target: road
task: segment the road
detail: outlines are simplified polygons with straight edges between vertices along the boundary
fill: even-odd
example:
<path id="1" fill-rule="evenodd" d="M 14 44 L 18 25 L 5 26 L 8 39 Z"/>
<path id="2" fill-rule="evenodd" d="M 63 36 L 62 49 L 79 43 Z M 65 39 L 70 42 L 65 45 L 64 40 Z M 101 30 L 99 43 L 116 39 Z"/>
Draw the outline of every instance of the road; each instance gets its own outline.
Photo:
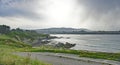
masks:
<path id="1" fill-rule="evenodd" d="M 55 65 L 109 65 L 111 64 L 104 63 L 105 61 L 103 63 L 103 60 L 97 60 L 97 61 L 94 59 L 81 58 L 76 55 L 69 54 L 55 53 L 51 53 L 43 52 L 45 53 L 41 52 L 21 52 L 17 53 L 14 53 L 20 56 L 28 56 L 28 54 L 32 56 L 29 56 L 33 59 L 35 59 L 45 62 Z M 117 63 L 113 65 L 119 65 L 119 63 L 117 64 Z"/>

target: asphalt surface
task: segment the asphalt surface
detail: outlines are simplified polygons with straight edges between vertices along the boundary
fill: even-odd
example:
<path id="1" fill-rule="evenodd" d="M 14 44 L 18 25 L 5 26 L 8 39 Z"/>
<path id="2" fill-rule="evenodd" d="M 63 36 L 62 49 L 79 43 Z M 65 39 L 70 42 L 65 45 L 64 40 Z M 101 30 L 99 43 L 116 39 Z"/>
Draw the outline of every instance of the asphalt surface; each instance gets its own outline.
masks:
<path id="1" fill-rule="evenodd" d="M 55 53 L 50 53 L 36 52 L 22 52 L 18 53 L 14 53 L 20 56 L 27 57 L 25 56 L 31 55 L 29 56 L 33 59 L 36 59 L 44 62 L 49 63 L 53 65 L 111 65 L 100 61 L 97 61 L 93 59 L 94 60 L 84 58 L 80 58 L 76 55 L 69 54 Z M 118 64 L 120 63 L 116 64 L 116 65 L 120 65 Z"/>

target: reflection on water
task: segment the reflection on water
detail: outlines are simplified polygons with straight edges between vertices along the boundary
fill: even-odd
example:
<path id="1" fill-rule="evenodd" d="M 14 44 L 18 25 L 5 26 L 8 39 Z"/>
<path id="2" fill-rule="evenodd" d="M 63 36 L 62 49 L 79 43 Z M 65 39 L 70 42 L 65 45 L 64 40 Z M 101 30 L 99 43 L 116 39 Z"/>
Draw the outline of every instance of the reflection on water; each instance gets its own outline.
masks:
<path id="1" fill-rule="evenodd" d="M 109 52 L 120 52 L 120 35 L 86 35 L 72 34 L 50 34 L 53 36 L 62 37 L 58 39 L 53 39 L 53 41 L 66 42 L 74 43 L 77 45 L 73 48 L 71 49 L 82 50 L 87 50 L 94 51 Z"/>

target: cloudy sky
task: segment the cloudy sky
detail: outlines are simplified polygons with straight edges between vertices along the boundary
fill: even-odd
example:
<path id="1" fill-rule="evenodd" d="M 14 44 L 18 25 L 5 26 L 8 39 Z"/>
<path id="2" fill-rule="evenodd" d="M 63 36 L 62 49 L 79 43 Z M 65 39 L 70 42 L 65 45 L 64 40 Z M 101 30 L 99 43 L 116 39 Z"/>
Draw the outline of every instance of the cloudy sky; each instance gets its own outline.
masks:
<path id="1" fill-rule="evenodd" d="M 1 26 L 3 24 L 11 26 L 12 28 L 16 28 L 19 27 L 25 29 L 39 29 L 43 28 L 58 27 L 64 27 L 81 28 L 85 28 L 93 30 L 120 30 L 120 0 L 0 0 L 0 22 Z"/>

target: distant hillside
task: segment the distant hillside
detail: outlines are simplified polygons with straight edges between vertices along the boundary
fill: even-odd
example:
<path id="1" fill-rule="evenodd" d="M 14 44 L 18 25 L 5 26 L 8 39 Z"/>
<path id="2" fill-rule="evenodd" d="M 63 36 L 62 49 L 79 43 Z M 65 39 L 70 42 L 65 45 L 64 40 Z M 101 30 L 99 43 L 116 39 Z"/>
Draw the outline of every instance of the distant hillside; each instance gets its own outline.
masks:
<path id="1" fill-rule="evenodd" d="M 34 31 L 38 31 L 36 32 L 40 33 L 53 34 L 120 34 L 120 31 L 93 31 L 86 29 L 82 28 L 78 29 L 72 28 L 48 28 L 46 29 L 38 29 Z"/>
<path id="2" fill-rule="evenodd" d="M 48 28 L 46 29 L 37 29 L 36 31 L 39 33 L 45 33 L 49 34 L 60 33 L 70 33 L 81 32 L 85 32 L 83 31 L 87 32 L 90 31 L 90 30 L 82 28 L 78 29 L 72 28 Z"/>

